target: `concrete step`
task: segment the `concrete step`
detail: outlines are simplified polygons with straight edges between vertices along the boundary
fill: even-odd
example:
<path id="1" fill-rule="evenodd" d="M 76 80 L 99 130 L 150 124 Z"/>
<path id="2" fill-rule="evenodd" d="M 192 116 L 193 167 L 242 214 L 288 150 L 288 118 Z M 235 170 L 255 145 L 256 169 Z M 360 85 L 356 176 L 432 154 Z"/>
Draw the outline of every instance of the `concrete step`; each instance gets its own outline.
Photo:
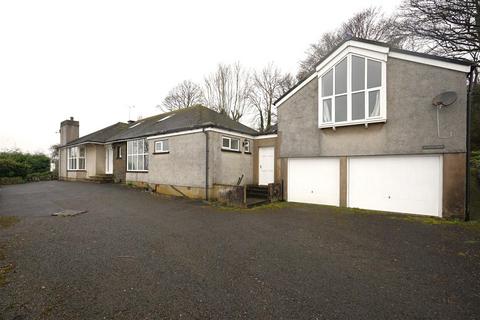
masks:
<path id="1" fill-rule="evenodd" d="M 252 197 L 247 197 L 246 202 L 246 204 L 247 208 L 251 208 L 257 206 L 269 203 L 269 202 L 266 198 L 260 197 L 262 198 Z"/>
<path id="2" fill-rule="evenodd" d="M 109 174 L 111 175 L 104 174 L 100 174 L 98 175 L 89 177 L 89 179 L 88 180 L 93 182 L 100 183 L 111 183 L 114 181 L 113 176 L 113 175 Z"/>

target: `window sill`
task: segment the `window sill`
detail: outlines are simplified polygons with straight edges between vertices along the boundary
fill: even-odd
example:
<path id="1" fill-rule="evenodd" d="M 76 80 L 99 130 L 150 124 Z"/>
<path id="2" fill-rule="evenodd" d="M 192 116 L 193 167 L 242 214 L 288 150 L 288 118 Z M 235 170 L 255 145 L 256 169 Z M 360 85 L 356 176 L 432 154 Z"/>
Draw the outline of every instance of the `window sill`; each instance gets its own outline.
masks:
<path id="1" fill-rule="evenodd" d="M 67 169 L 67 172 L 86 172 L 86 169 Z"/>
<path id="2" fill-rule="evenodd" d="M 376 118 L 374 119 L 362 120 L 358 121 L 342 122 L 337 123 L 319 124 L 319 126 L 318 126 L 320 129 L 331 128 L 335 129 L 337 127 L 351 126 L 360 125 L 364 125 L 368 128 L 368 124 L 381 123 L 385 123 L 387 120 L 384 118 Z"/>
<path id="3" fill-rule="evenodd" d="M 224 152 L 240 153 L 242 152 L 239 150 L 233 150 L 229 149 L 221 148 L 221 151 Z"/>
<path id="4" fill-rule="evenodd" d="M 130 173 L 148 173 L 148 170 L 128 170 L 125 172 Z"/>
<path id="5" fill-rule="evenodd" d="M 154 155 L 169 154 L 169 151 L 164 151 L 162 152 L 153 152 Z"/>
<path id="6" fill-rule="evenodd" d="M 244 154 L 252 154 L 252 152 L 244 152 Z"/>

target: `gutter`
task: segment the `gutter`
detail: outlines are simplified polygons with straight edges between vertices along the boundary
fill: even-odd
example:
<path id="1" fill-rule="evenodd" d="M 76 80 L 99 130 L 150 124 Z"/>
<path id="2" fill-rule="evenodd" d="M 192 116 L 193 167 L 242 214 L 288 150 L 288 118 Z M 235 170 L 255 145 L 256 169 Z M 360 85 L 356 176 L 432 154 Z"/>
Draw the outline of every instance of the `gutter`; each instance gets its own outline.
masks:
<path id="1" fill-rule="evenodd" d="M 472 65 L 468 77 L 469 83 L 467 93 L 467 116 L 466 123 L 467 121 L 466 130 L 466 176 L 466 181 L 465 204 L 465 221 L 470 221 L 470 202 L 471 194 L 470 190 L 471 182 L 471 172 L 470 168 L 471 150 L 471 115 L 472 92 L 473 82 L 473 76 L 477 66 Z"/>

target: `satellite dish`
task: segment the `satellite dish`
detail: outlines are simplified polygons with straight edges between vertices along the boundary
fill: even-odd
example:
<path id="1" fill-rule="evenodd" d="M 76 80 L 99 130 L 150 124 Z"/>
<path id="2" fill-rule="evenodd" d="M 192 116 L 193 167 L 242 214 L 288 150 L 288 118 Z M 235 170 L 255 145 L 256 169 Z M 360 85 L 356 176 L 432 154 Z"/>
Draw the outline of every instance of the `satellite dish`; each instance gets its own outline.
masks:
<path id="1" fill-rule="evenodd" d="M 452 104 L 457 100 L 457 96 L 456 92 L 452 91 L 448 91 L 440 94 L 434 97 L 432 101 L 432 105 L 440 108 L 448 106 Z"/>

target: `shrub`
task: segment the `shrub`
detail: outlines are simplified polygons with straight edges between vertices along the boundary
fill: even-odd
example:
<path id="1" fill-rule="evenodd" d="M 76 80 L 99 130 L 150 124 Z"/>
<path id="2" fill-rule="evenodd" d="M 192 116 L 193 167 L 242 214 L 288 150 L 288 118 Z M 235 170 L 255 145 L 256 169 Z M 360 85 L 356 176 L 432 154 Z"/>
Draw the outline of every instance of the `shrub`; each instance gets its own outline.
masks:
<path id="1" fill-rule="evenodd" d="M 52 176 L 51 172 L 40 172 L 38 173 L 32 173 L 27 175 L 26 178 L 27 181 L 45 181 L 52 180 Z"/>
<path id="2" fill-rule="evenodd" d="M 476 168 L 480 168 L 480 151 L 472 151 L 471 155 L 471 159 L 470 159 L 472 166 L 472 167 Z"/>
<path id="3" fill-rule="evenodd" d="M 18 184 L 25 183 L 25 180 L 21 177 L 0 177 L 0 185 L 5 185 Z"/>
<path id="4" fill-rule="evenodd" d="M 46 155 L 40 154 L 36 154 L 22 153 L 18 151 L 11 151 L 7 152 L 0 152 L 0 177 L 21 177 L 25 178 L 29 174 L 38 173 L 42 173 L 46 172 L 50 170 L 50 159 Z"/>
<path id="5" fill-rule="evenodd" d="M 0 158 L 0 177 L 25 177 L 28 173 L 30 169 L 29 166 L 24 163 L 21 163 L 9 158 Z"/>

